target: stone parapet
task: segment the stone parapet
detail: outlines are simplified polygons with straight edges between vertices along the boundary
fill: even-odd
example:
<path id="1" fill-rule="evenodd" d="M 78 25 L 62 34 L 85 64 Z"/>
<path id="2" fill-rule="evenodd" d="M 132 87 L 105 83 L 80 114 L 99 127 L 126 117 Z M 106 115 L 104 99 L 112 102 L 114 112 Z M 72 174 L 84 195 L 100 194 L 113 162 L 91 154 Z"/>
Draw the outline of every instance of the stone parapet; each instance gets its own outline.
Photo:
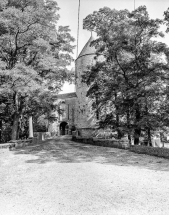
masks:
<path id="1" fill-rule="evenodd" d="M 78 131 L 79 135 L 78 136 L 84 137 L 88 137 L 88 138 L 93 136 L 93 134 L 95 130 L 95 128 L 78 128 Z"/>
<path id="2" fill-rule="evenodd" d="M 107 139 L 103 140 L 103 139 L 92 138 L 76 137 L 72 137 L 72 141 L 88 144 L 99 146 L 107 147 L 118 148 L 122 149 L 126 149 L 130 148 L 129 143 L 126 141 L 117 140 Z"/>

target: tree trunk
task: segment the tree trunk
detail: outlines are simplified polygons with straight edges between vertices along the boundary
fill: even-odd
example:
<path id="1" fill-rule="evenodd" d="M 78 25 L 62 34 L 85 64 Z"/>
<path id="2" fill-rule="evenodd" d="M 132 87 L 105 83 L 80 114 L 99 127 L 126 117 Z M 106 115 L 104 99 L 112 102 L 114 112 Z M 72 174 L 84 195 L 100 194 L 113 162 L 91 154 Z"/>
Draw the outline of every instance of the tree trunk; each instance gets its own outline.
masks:
<path id="1" fill-rule="evenodd" d="M 13 120 L 12 131 L 12 137 L 11 135 L 12 140 L 16 140 L 18 136 L 18 130 L 19 116 L 18 114 L 14 114 Z"/>
<path id="2" fill-rule="evenodd" d="M 140 128 L 136 128 L 134 131 L 134 145 L 139 145 L 139 140 L 141 132 L 141 129 Z"/>
<path id="3" fill-rule="evenodd" d="M 2 143 L 2 120 L 0 120 L 0 143 Z"/>
<path id="4" fill-rule="evenodd" d="M 151 130 L 149 126 L 147 129 L 148 145 L 148 146 L 152 146 L 151 135 Z M 145 107 L 145 112 L 148 120 L 149 117 L 149 115 L 148 106 L 147 97 L 145 97 L 145 102 L 146 106 Z M 149 120 L 147 124 L 149 125 Z"/>
<path id="5" fill-rule="evenodd" d="M 122 133 L 120 129 L 119 128 L 119 115 L 116 111 L 116 124 L 117 136 L 118 134 L 117 138 L 120 139 L 122 138 Z"/>
<path id="6" fill-rule="evenodd" d="M 129 132 L 128 131 L 128 136 L 129 146 L 131 146 L 131 136 Z"/>
<path id="7" fill-rule="evenodd" d="M 148 137 L 148 146 L 152 146 L 151 136 L 151 132 L 150 128 L 147 129 Z"/>
<path id="8" fill-rule="evenodd" d="M 99 108 L 98 96 L 99 95 L 95 94 L 95 98 L 96 106 L 96 114 L 95 112 L 96 116 L 96 120 L 99 120 L 99 111 L 98 106 Z"/>
<path id="9" fill-rule="evenodd" d="M 140 120 L 141 116 L 140 115 L 139 105 L 137 103 L 135 113 L 135 125 L 136 127 L 134 131 L 134 145 L 138 145 L 139 144 L 139 140 L 141 132 L 141 129 L 139 125 L 138 127 L 138 124 Z"/>
<path id="10" fill-rule="evenodd" d="M 16 91 L 13 95 L 13 99 L 15 107 L 15 112 L 13 116 L 12 131 L 12 132 L 11 136 L 12 140 L 17 140 L 18 138 L 18 134 L 19 120 L 20 116 L 19 111 L 19 101 L 18 94 Z"/>
<path id="11" fill-rule="evenodd" d="M 127 124 L 128 134 L 128 138 L 129 144 L 131 147 L 131 137 L 130 124 L 130 114 L 129 109 L 128 107 L 127 114 Z"/>
<path id="12" fill-rule="evenodd" d="M 117 98 L 117 94 L 116 91 L 114 95 L 115 97 L 115 102 L 116 116 L 116 124 L 117 136 L 118 134 L 117 138 L 120 139 L 121 139 L 123 135 L 122 134 L 121 130 L 119 129 L 120 125 L 119 111 L 118 106 L 119 105 L 116 105 Z"/>

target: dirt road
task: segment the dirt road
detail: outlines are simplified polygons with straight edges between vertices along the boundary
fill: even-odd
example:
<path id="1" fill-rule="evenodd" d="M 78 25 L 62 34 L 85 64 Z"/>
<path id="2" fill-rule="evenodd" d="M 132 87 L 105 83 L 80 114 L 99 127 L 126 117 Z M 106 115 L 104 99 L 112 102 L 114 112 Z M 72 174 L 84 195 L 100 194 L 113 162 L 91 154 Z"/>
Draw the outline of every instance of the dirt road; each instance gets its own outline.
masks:
<path id="1" fill-rule="evenodd" d="M 5 215 L 103 215 L 169 215 L 169 160 L 143 155 L 138 155 L 124 150 L 100 147 L 75 143 L 65 139 L 49 140 L 40 145 L 29 147 L 15 151 L 9 151 L 5 149 L 0 149 L 0 214 Z"/>

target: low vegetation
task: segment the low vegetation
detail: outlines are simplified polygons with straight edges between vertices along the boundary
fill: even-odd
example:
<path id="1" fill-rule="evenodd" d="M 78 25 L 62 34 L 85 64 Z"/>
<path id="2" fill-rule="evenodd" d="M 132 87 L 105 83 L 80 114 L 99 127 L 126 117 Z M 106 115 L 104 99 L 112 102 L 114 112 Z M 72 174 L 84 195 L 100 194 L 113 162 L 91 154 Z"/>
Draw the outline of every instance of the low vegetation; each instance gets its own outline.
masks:
<path id="1" fill-rule="evenodd" d="M 142 146 L 132 146 L 130 149 L 130 151 L 140 154 L 145 154 L 154 156 L 161 157 L 169 159 L 169 149 L 167 148 L 158 148 L 154 147 Z"/>

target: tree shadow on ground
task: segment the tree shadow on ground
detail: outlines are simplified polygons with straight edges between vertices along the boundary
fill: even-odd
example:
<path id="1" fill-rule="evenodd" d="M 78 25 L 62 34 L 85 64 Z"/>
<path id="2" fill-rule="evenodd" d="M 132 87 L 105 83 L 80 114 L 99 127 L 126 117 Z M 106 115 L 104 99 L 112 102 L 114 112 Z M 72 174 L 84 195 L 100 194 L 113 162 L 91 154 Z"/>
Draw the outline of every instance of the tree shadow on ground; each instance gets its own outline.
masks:
<path id="1" fill-rule="evenodd" d="M 25 147 L 27 148 L 17 149 L 14 153 L 15 155 L 24 154 L 36 156 L 31 159 L 27 159 L 25 163 L 35 163 L 42 164 L 47 162 L 51 162 L 53 161 L 59 163 L 76 163 L 93 162 L 103 164 L 113 165 L 126 166 L 135 166 L 141 168 L 154 170 L 159 171 L 169 171 L 169 160 L 152 156 L 134 153 L 127 150 L 113 148 L 96 146 L 74 142 L 68 140 L 64 140 L 55 139 L 51 140 L 47 140 L 39 145 L 31 146 Z"/>

